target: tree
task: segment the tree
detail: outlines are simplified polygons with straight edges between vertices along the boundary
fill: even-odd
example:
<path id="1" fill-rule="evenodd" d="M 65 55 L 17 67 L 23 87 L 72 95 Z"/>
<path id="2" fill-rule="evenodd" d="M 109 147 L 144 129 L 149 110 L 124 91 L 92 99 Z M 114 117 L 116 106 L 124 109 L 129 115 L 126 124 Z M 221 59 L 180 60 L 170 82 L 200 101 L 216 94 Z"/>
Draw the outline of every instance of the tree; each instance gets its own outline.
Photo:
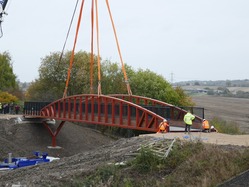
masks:
<path id="1" fill-rule="evenodd" d="M 0 90 L 5 91 L 11 91 L 16 88 L 18 87 L 18 86 L 16 82 L 16 75 L 13 73 L 13 69 L 11 61 L 11 57 L 9 53 L 7 52 L 3 52 L 5 53 L 0 54 Z"/>
<path id="2" fill-rule="evenodd" d="M 231 87 L 232 83 L 230 80 L 226 80 L 226 87 Z"/>
<path id="3" fill-rule="evenodd" d="M 31 83 L 25 95 L 26 100 L 31 101 L 53 101 L 62 97 L 62 91 L 60 90 L 60 86 L 58 83 L 58 87 L 54 86 L 54 82 L 53 84 L 52 82 L 50 86 L 47 82 L 48 81 L 46 81 L 39 79 Z"/>
<path id="4" fill-rule="evenodd" d="M 31 84 L 27 91 L 26 96 L 27 100 L 46 101 L 52 101 L 61 98 L 63 94 L 67 77 L 68 70 L 71 54 L 70 50 L 64 54 L 59 65 L 60 52 L 51 53 L 43 58 L 42 59 L 41 65 L 39 68 L 39 78 L 33 82 Z M 80 51 L 75 54 L 73 67 L 71 73 L 68 90 L 67 95 L 74 95 L 84 93 L 90 93 L 90 64 L 89 66 L 90 58 L 90 53 Z M 94 57 L 94 62 L 95 60 L 94 67 L 94 84 L 97 85 L 96 74 L 97 73 L 96 66 L 96 57 Z M 95 87 L 95 92 L 97 89 Z"/>
<path id="5" fill-rule="evenodd" d="M 153 72 L 149 70 L 145 70 L 139 69 L 138 71 L 129 76 L 130 78 L 130 82 L 133 94 L 148 97 L 166 102 L 174 105 L 181 106 L 193 106 L 193 103 L 190 97 L 187 96 L 180 87 L 173 88 L 170 83 L 167 82 L 164 77 Z"/>
<path id="6" fill-rule="evenodd" d="M 127 89 L 122 70 L 118 63 L 113 63 L 109 61 L 104 61 L 102 65 L 101 64 L 102 79 L 101 77 L 102 93 L 104 94 L 121 93 L 123 94 L 127 93 Z M 125 67 L 126 71 L 129 70 L 131 74 L 132 72 L 131 67 L 130 67 L 126 65 Z"/>
<path id="7" fill-rule="evenodd" d="M 59 57 L 59 53 L 52 53 L 44 58 L 39 69 L 39 78 L 33 82 L 31 84 L 26 94 L 27 100 L 46 101 L 53 101 L 62 97 L 65 86 L 68 68 L 68 63 L 70 58 L 71 52 L 67 52 L 63 57 L 61 63 L 58 65 Z M 140 95 L 156 99 L 180 106 L 192 105 L 191 99 L 185 95 L 183 91 L 179 88 L 174 89 L 165 79 L 165 78 L 149 70 L 144 70 L 140 69 L 137 71 L 133 70 L 131 66 L 125 65 L 125 68 L 128 76 L 131 89 L 134 95 Z M 90 93 L 90 54 L 85 52 L 80 51 L 75 54 L 73 67 L 68 90 L 68 95 L 74 95 L 84 93 Z M 105 61 L 101 63 L 101 80 L 102 94 L 128 93 L 121 66 L 116 63 L 113 63 L 109 61 Z M 94 89 L 94 93 L 97 93 L 98 82 L 97 71 L 97 57 L 94 55 L 94 71 L 93 73 L 94 77 L 93 81 Z"/>
<path id="8" fill-rule="evenodd" d="M 176 87 L 175 90 L 177 97 L 176 96 L 177 101 L 178 102 L 176 102 L 178 106 L 193 106 L 196 104 L 192 101 L 191 97 L 190 97 L 184 93 L 184 90 L 180 87 Z"/>
<path id="9" fill-rule="evenodd" d="M 18 100 L 18 98 L 17 97 L 13 95 L 8 93 L 9 92 L 1 92 L 0 90 L 0 103 L 6 103 L 17 102 Z"/>

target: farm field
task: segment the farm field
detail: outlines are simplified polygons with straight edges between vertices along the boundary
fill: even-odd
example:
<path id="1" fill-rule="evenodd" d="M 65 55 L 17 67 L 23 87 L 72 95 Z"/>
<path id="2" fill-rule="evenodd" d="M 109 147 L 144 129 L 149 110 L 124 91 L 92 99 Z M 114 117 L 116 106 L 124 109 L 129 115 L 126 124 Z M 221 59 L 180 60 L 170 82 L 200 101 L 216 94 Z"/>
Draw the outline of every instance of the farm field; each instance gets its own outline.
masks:
<path id="1" fill-rule="evenodd" d="M 213 90 L 217 90 L 219 86 L 181 86 L 181 88 L 183 88 L 185 90 L 191 90 L 200 89 L 204 89 L 208 88 Z M 249 92 L 249 87 L 226 87 L 230 92 L 234 94 L 238 91 Z"/>
<path id="2" fill-rule="evenodd" d="M 204 107 L 205 111 L 205 118 L 210 120 L 211 119 L 215 117 L 218 117 L 228 122 L 233 122 L 237 124 L 240 128 L 242 132 L 249 133 L 249 99 L 237 98 L 225 97 L 221 97 L 205 95 L 195 95 L 197 96 L 192 96 L 193 101 L 197 104 L 195 105 L 199 107 Z"/>

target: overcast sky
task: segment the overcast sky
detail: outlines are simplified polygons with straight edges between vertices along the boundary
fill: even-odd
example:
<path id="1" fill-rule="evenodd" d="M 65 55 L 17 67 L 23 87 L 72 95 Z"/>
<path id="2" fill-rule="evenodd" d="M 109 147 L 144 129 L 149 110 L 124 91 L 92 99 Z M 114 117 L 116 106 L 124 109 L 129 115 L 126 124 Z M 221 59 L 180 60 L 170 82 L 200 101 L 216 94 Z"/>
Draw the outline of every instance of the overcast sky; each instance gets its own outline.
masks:
<path id="1" fill-rule="evenodd" d="M 124 62 L 135 68 L 149 69 L 164 76 L 167 80 L 177 82 L 191 80 L 218 80 L 249 79 L 249 0 L 243 0 L 120 0 L 109 0 L 118 36 Z M 29 82 L 37 78 L 41 59 L 52 52 L 61 51 L 63 46 L 76 0 L 27 0 L 23 1 L 17 0 L 10 0 L 6 10 L 8 15 L 4 17 L 3 28 L 4 35 L 0 40 L 0 52 L 8 51 L 12 56 L 14 72 L 21 82 Z M 99 0 L 100 41 L 100 51 L 103 59 L 108 59 L 114 62 L 119 62 L 118 54 L 110 21 L 104 0 Z M 90 16 L 91 0 L 85 0 L 81 29 L 76 50 L 90 51 Z M 78 12 L 75 19 L 66 48 L 68 50 L 72 50 Z"/>

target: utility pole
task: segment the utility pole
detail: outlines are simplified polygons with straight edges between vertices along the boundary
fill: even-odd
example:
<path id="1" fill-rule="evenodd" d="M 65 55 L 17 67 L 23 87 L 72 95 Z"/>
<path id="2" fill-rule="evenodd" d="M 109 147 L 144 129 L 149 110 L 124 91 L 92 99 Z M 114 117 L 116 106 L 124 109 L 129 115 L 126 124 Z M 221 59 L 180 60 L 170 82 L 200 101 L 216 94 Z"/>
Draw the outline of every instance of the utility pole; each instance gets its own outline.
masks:
<path id="1" fill-rule="evenodd" d="M 171 84 L 173 84 L 174 78 L 173 79 L 174 74 L 175 73 L 171 72 Z"/>

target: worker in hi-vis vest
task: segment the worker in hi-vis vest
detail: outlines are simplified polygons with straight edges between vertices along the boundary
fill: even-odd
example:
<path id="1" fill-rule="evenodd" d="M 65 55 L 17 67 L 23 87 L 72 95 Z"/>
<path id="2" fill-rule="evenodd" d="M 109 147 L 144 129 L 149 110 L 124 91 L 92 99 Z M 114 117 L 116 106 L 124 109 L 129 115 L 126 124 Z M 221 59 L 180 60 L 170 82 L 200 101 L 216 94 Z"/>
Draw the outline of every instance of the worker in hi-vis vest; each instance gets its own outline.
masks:
<path id="1" fill-rule="evenodd" d="M 204 119 L 203 118 L 202 127 L 202 131 L 205 132 L 210 132 L 210 126 L 208 120 Z"/>
<path id="2" fill-rule="evenodd" d="M 162 121 L 159 125 L 159 129 L 157 133 L 162 133 L 169 132 L 169 124 L 167 120 L 165 119 L 164 118 L 163 123 Z"/>
<path id="3" fill-rule="evenodd" d="M 190 132 L 190 128 L 192 124 L 192 122 L 195 118 L 195 116 L 194 115 L 189 112 L 191 111 L 189 111 L 184 115 L 184 119 L 183 119 L 185 123 L 186 127 L 185 125 L 185 132 L 189 132 L 188 133 Z"/>

